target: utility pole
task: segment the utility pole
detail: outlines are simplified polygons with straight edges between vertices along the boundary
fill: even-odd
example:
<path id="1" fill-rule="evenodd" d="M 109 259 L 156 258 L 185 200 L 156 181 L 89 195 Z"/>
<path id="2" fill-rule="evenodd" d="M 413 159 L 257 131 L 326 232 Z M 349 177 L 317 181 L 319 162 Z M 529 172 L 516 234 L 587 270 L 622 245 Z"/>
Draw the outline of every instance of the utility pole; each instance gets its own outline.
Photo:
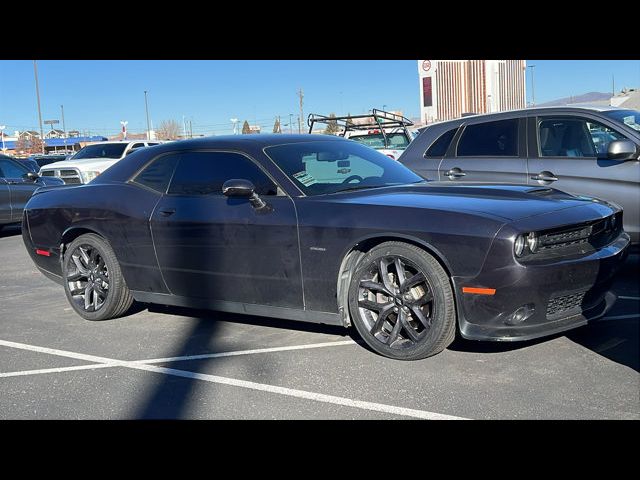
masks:
<path id="1" fill-rule="evenodd" d="M 615 77 L 612 73 L 612 97 L 615 96 Z"/>
<path id="2" fill-rule="evenodd" d="M 535 99 L 534 80 L 534 71 L 535 65 L 530 65 L 526 67 L 531 69 L 531 81 L 532 101 L 532 105 L 530 106 L 535 106 Z"/>
<path id="3" fill-rule="evenodd" d="M 37 102 L 39 121 L 40 135 L 42 147 L 42 153 L 45 154 L 44 141 L 41 111 L 40 102 L 39 87 L 36 60 L 33 60 L 34 68 L 35 81 L 36 87 Z"/>
<path id="4" fill-rule="evenodd" d="M 289 125 L 290 127 L 290 133 L 293 134 L 293 125 L 292 120 L 293 114 L 290 113 L 289 115 L 290 119 Z"/>
<path id="5" fill-rule="evenodd" d="M 185 139 L 187 138 L 186 127 L 185 115 L 182 115 L 183 123 L 183 138 Z"/>
<path id="6" fill-rule="evenodd" d="M 299 127 L 299 133 L 302 133 L 302 119 L 304 118 L 303 109 L 303 100 L 304 94 L 302 88 L 298 91 L 299 98 L 300 108 Z"/>
<path id="7" fill-rule="evenodd" d="M 65 123 L 64 112 L 64 108 L 62 104 L 61 107 L 61 114 L 63 127 L 64 137 L 64 144 L 65 152 L 66 154 L 67 146 L 67 135 Z"/>
<path id="8" fill-rule="evenodd" d="M 191 119 L 189 122 L 189 126 L 190 138 L 193 138 L 192 123 Z"/>
<path id="9" fill-rule="evenodd" d="M 147 120 L 147 140 L 151 140 L 151 134 L 149 118 L 148 104 L 147 97 L 147 92 L 146 90 L 144 91 L 145 99 L 146 116 Z"/>

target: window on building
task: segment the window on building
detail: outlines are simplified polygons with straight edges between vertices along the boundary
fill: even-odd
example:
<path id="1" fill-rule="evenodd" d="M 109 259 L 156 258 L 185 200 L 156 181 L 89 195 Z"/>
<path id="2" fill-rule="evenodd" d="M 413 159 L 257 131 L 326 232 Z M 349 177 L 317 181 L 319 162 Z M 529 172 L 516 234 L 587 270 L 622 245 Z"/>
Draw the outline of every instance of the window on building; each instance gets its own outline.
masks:
<path id="1" fill-rule="evenodd" d="M 510 119 L 470 125 L 466 126 L 458 145 L 457 150 L 457 156 L 518 156 L 518 119 Z"/>
<path id="2" fill-rule="evenodd" d="M 245 179 L 250 181 L 254 184 L 256 192 L 261 195 L 276 195 L 277 191 L 275 184 L 258 166 L 249 159 L 241 154 L 225 152 L 192 152 L 182 154 L 169 188 L 169 194 L 192 195 L 222 195 L 222 185 L 229 179 Z"/>
<path id="3" fill-rule="evenodd" d="M 429 147 L 425 153 L 425 157 L 444 157 L 458 129 L 457 127 L 447 131 L 443 134 Z"/>

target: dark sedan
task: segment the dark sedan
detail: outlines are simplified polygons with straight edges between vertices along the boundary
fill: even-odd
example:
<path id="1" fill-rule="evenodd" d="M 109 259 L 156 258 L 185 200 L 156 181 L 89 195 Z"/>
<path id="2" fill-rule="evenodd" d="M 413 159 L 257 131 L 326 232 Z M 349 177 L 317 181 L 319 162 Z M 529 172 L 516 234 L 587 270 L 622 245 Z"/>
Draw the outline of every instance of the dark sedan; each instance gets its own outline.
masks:
<path id="1" fill-rule="evenodd" d="M 629 238 L 622 228 L 622 209 L 598 199 L 578 197 L 549 188 L 515 185 L 442 185 L 425 181 L 403 165 L 368 147 L 330 135 L 254 135 L 209 138 L 172 143 L 132 153 L 86 185 L 40 190 L 27 204 L 23 222 L 23 240 L 40 272 L 62 284 L 72 308 L 86 320 L 102 320 L 124 315 L 134 301 L 184 306 L 355 327 L 371 349 L 395 359 L 413 360 L 439 353 L 453 341 L 457 326 L 463 338 L 483 340 L 524 340 L 570 329 L 603 315 L 616 299 L 609 289 L 612 278 L 627 253 Z"/>
<path id="2" fill-rule="evenodd" d="M 36 189 L 45 186 L 49 186 L 64 185 L 64 182 L 54 178 L 46 179 L 40 177 L 24 165 L 8 156 L 0 155 L 0 229 L 6 224 L 17 223 L 22 220 L 23 209 L 28 200 Z"/>

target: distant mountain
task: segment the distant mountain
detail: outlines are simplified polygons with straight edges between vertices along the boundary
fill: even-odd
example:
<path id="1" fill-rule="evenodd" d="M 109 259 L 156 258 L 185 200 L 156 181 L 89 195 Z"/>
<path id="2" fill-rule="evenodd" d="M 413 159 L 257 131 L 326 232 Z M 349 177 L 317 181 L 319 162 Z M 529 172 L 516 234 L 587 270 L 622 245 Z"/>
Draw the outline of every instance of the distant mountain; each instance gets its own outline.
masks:
<path id="1" fill-rule="evenodd" d="M 611 98 L 611 93 L 595 92 L 590 92 L 583 94 L 554 100 L 536 105 L 537 106 L 557 106 L 570 104 L 583 103 L 587 103 L 607 101 Z"/>

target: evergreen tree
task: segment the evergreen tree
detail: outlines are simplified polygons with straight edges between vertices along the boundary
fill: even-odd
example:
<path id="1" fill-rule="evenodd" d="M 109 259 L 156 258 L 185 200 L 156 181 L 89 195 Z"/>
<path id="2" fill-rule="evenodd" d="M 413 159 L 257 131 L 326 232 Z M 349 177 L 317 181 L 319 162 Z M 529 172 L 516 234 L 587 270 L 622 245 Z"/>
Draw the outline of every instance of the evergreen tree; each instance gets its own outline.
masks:
<path id="1" fill-rule="evenodd" d="M 245 120 L 245 121 L 242 128 L 242 134 L 249 134 L 251 133 L 250 128 L 248 123 L 249 122 Z"/>
<path id="2" fill-rule="evenodd" d="M 282 133 L 280 119 L 279 117 L 276 117 L 273 129 L 273 133 Z"/>
<path id="3" fill-rule="evenodd" d="M 334 135 L 340 132 L 340 128 L 336 120 L 329 120 L 326 129 L 324 130 L 324 134 Z M 329 117 L 331 118 L 335 118 L 337 116 L 333 113 L 331 113 Z"/>

